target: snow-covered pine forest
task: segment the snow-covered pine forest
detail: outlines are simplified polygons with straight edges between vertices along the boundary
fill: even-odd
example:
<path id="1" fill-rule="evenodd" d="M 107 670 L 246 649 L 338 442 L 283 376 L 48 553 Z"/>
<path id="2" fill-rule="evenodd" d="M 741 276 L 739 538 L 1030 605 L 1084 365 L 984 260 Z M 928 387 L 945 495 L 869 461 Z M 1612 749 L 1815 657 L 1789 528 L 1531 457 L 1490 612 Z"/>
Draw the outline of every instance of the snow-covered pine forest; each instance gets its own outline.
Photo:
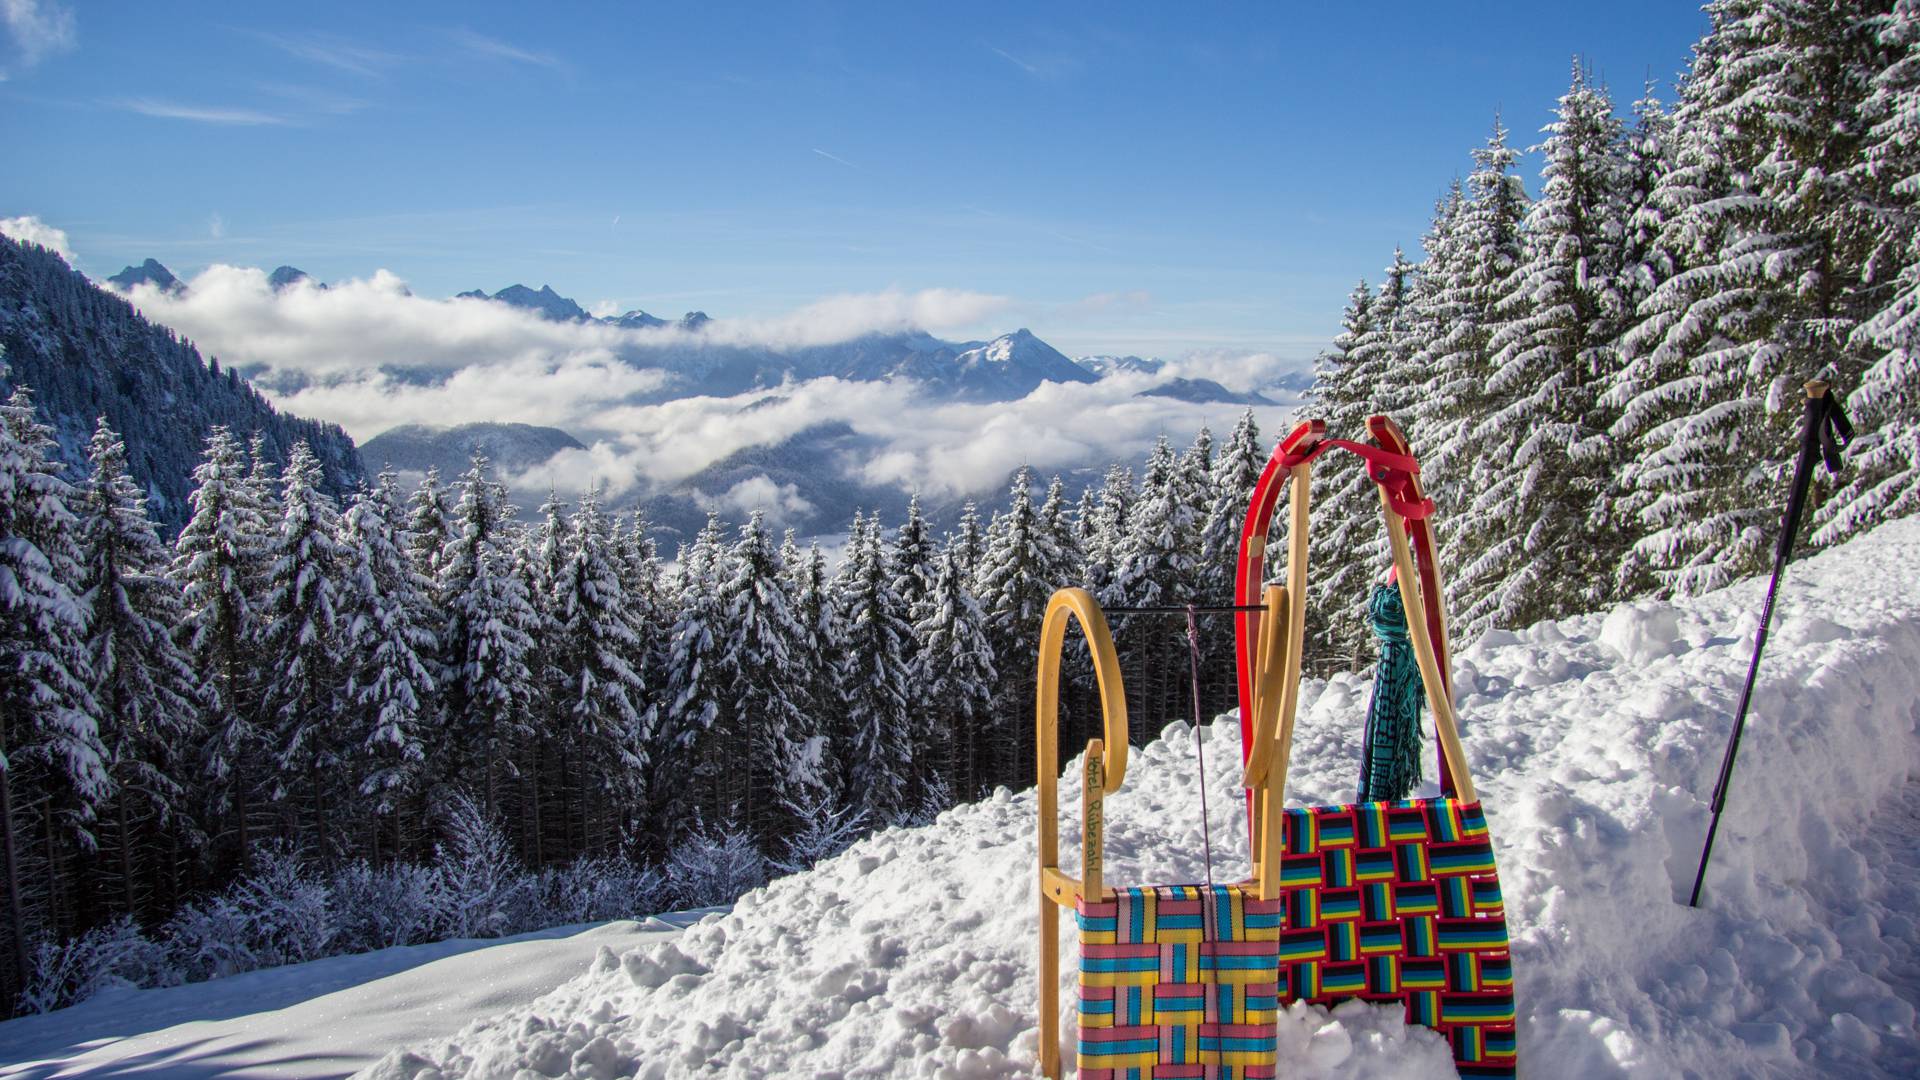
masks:
<path id="1" fill-rule="evenodd" d="M 341 507 L 319 487 L 316 459 L 297 443 L 286 470 L 217 427 L 194 474 L 190 516 L 171 548 L 160 541 L 115 431 L 101 423 L 83 480 L 65 480 L 24 388 L 5 406 L 0 461 L 13 615 L 7 622 L 7 832 L 13 993 L 29 1008 L 62 1005 L 118 978 L 147 983 L 214 976 L 343 950 L 518 930 L 665 907 L 724 903 L 779 870 L 802 869 L 873 827 L 919 820 L 999 786 L 1030 783 L 1031 641 L 1044 601 L 1060 583 L 1100 579 L 1111 603 L 1207 594 L 1227 580 L 1249 480 L 1267 452 L 1249 411 L 1217 454 L 1206 431 L 1182 454 L 1162 439 L 1140 480 L 1118 467 L 1076 510 L 1057 478 L 1041 493 L 1025 470 L 984 526 L 971 508 L 951 536 L 933 537 L 916 504 L 896 527 L 857 517 L 840 561 L 771 533 L 758 514 L 736 529 L 716 519 L 665 564 L 640 520 L 605 513 L 592 493 L 571 505 L 554 496 L 523 522 L 483 457 L 447 483 L 434 473 L 405 491 L 388 471 Z M 1182 680 L 1139 680 L 1142 732 L 1190 709 Z M 1141 635 L 1131 663 L 1184 672 L 1185 628 Z M 1232 676 L 1223 626 L 1215 628 L 1206 709 L 1229 708 Z"/>
<path id="2" fill-rule="evenodd" d="M 171 549 L 157 537 L 114 432 L 100 429 L 83 472 L 62 470 L 23 390 L 0 423 L 0 656 L 10 1001 L 54 1006 L 107 982 L 199 978 L 326 952 L 727 899 L 773 872 L 807 865 L 862 832 L 1029 781 L 1032 648 L 1040 605 L 1059 584 L 1089 584 L 1108 605 L 1225 601 L 1244 502 L 1269 444 L 1246 417 L 1220 446 L 1205 431 L 1182 451 L 1162 439 L 1138 476 L 1118 465 L 1076 502 L 1022 471 L 1005 502 L 935 538 L 920 518 L 855 520 L 838 563 L 754 521 L 710 524 L 668 564 L 641 522 L 607 514 L 591 496 L 519 520 L 485 465 L 405 491 L 388 475 L 339 505 L 321 490 L 312 453 L 296 445 L 284 469 L 221 428 L 207 438 L 185 525 Z M 1401 418 L 1427 468 L 1462 638 L 1646 595 L 1698 593 L 1763 568 L 1784 497 L 1801 381 L 1831 364 L 1860 432 L 1847 474 L 1817 483 L 1808 547 L 1823 547 L 1920 507 L 1920 88 L 1920 16 L 1914 3 L 1715 3 L 1713 23 L 1671 108 L 1649 89 L 1621 115 L 1605 84 L 1580 69 L 1540 135 L 1545 166 L 1532 195 L 1516 169 L 1521 147 L 1498 121 L 1465 180 L 1445 187 L 1417 262 L 1396 251 L 1381 283 L 1356 287 L 1336 346 L 1321 357 L 1311 412 L 1348 435 L 1374 410 Z M 1318 470 L 1313 610 L 1318 670 L 1364 665 L 1370 652 L 1358 604 L 1380 563 L 1376 495 L 1350 459 L 1334 454 Z M 1134 621 L 1122 640 L 1139 737 L 1185 715 L 1185 626 Z M 1231 706 L 1231 653 L 1224 623 L 1204 623 L 1203 711 Z M 1066 746 L 1085 741 L 1090 701 L 1070 687 Z"/>

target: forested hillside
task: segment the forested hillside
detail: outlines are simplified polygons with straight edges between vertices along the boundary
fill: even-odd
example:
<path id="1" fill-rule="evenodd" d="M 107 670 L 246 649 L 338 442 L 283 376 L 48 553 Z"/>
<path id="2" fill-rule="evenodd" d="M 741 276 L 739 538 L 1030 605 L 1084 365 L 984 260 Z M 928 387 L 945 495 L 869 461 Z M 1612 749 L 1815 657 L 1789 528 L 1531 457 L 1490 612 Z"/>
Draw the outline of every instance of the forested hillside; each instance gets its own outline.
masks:
<path id="1" fill-rule="evenodd" d="M 1370 410 L 1400 417 L 1423 456 L 1447 529 L 1452 609 L 1470 632 L 1582 611 L 1623 596 L 1701 592 L 1766 565 L 1791 469 L 1802 382 L 1830 368 L 1860 433 L 1848 474 L 1816 483 L 1811 543 L 1824 546 L 1920 506 L 1920 369 L 1913 352 L 1920 316 L 1920 15 L 1913 4 L 1721 0 L 1672 109 L 1649 87 L 1622 119 L 1605 83 L 1578 66 L 1537 147 L 1546 162 L 1536 198 L 1513 171 L 1519 153 L 1499 119 L 1467 178 L 1442 194 L 1416 263 L 1395 251 L 1382 281 L 1354 289 L 1336 347 L 1321 359 L 1315 396 L 1321 414 L 1348 431 Z M 1378 545 L 1335 530 L 1321 544 L 1324 595 L 1346 592 L 1377 561 Z M 1327 465 L 1335 516 L 1347 521 L 1374 497 L 1355 463 L 1333 459 Z M 1331 631 L 1346 646 L 1364 631 L 1352 621 Z"/>
<path id="2" fill-rule="evenodd" d="M 128 472 L 148 495 L 150 512 L 169 534 L 186 519 L 190 477 L 209 429 L 222 424 L 243 440 L 260 437 L 266 460 L 275 468 L 283 467 L 295 442 L 305 443 L 321 462 L 323 487 L 336 496 L 343 495 L 361 479 L 361 467 L 352 442 L 337 425 L 282 414 L 235 374 L 203 359 L 193 345 L 147 320 L 125 300 L 94 285 L 53 252 L 0 236 L 0 343 L 9 372 L 0 377 L 7 392 L 20 385 L 31 387 L 39 414 L 54 430 L 57 460 L 73 468 L 85 463 L 84 447 L 102 415 L 128 439 Z"/>

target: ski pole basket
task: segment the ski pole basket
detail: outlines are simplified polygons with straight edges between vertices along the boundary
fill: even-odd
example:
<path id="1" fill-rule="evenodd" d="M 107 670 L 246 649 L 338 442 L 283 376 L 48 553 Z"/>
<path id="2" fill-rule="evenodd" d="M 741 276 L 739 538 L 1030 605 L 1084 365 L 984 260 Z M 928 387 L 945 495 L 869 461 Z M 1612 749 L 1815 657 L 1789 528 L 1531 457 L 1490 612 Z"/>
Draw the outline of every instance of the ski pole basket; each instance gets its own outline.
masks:
<path id="1" fill-rule="evenodd" d="M 1290 627 L 1276 635 L 1264 625 L 1271 612 L 1250 611 L 1237 617 L 1242 715 L 1257 718 L 1242 729 L 1250 799 L 1276 800 L 1283 795 L 1298 695 L 1307 565 L 1310 473 L 1314 458 L 1334 446 L 1359 453 L 1379 488 L 1396 582 L 1435 730 L 1442 795 L 1432 798 L 1284 809 L 1280 860 L 1283 908 L 1277 1000 L 1331 1005 L 1350 998 L 1402 1005 L 1409 1022 L 1432 1028 L 1448 1039 L 1462 1077 L 1513 1077 L 1516 1058 L 1513 976 L 1502 896 L 1486 821 L 1468 770 L 1455 719 L 1442 589 L 1431 523 L 1433 504 L 1420 489 L 1418 466 L 1398 428 L 1384 416 L 1370 417 L 1371 445 L 1328 439 L 1322 422 L 1303 423 L 1280 445 L 1257 484 L 1244 531 L 1235 596 L 1242 603 L 1262 586 L 1267 530 L 1282 488 L 1291 487 L 1287 571 Z M 1286 643 L 1282 697 L 1278 710 L 1263 710 L 1259 659 L 1275 639 Z"/>

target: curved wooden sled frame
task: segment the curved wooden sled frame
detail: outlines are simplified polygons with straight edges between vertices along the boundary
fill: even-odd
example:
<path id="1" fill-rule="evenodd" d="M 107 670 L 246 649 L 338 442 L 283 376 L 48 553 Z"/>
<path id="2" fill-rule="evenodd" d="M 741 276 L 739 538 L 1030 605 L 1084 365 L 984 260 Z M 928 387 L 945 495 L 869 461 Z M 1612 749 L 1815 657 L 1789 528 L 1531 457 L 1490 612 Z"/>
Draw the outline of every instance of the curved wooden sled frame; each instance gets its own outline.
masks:
<path id="1" fill-rule="evenodd" d="M 1103 881 L 1104 797 L 1124 782 L 1128 748 L 1125 694 L 1118 658 L 1103 611 L 1089 592 L 1069 587 L 1052 595 L 1043 619 L 1039 646 L 1036 706 L 1039 920 L 1039 1055 L 1043 1076 L 1060 1078 L 1059 934 L 1060 908 L 1075 908 L 1081 899 L 1104 900 L 1114 896 Z M 1069 622 L 1078 622 L 1090 645 L 1101 700 L 1103 738 L 1090 739 L 1084 756 L 1081 878 L 1071 877 L 1059 868 L 1058 789 L 1058 714 L 1062 656 Z M 1288 683 L 1285 677 L 1291 644 L 1286 635 L 1290 605 L 1285 588 L 1269 587 L 1265 594 L 1269 632 L 1260 644 L 1256 689 L 1259 696 L 1256 722 L 1269 726 L 1280 711 Z M 1279 782 L 1284 776 L 1284 766 L 1249 781 L 1262 794 L 1257 804 L 1267 845 L 1256 848 L 1251 882 L 1262 900 L 1279 896 Z"/>

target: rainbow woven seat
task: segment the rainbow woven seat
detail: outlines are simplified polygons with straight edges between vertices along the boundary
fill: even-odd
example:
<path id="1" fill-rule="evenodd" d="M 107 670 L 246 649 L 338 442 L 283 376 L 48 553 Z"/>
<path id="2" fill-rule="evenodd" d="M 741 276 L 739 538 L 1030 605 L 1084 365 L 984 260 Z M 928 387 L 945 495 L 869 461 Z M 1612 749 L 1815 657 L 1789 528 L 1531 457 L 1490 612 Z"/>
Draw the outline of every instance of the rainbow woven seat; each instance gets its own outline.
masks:
<path id="1" fill-rule="evenodd" d="M 1080 940 L 1078 1074 L 1084 1080 L 1143 1080 L 1178 1077 L 1236 1080 L 1273 1077 L 1282 901 L 1263 901 L 1237 885 L 1176 885 L 1119 889 L 1106 902 L 1078 902 L 1076 909 Z"/>
<path id="2" fill-rule="evenodd" d="M 1513 1077 L 1515 1054 L 1513 978 L 1502 896 L 1480 804 L 1437 798 L 1285 810 L 1285 843 L 1280 870 L 1285 918 L 1280 940 L 1276 999 L 1330 1005 L 1352 998 L 1402 1005 L 1409 1022 L 1429 1027 L 1449 1039 L 1462 1077 Z"/>

